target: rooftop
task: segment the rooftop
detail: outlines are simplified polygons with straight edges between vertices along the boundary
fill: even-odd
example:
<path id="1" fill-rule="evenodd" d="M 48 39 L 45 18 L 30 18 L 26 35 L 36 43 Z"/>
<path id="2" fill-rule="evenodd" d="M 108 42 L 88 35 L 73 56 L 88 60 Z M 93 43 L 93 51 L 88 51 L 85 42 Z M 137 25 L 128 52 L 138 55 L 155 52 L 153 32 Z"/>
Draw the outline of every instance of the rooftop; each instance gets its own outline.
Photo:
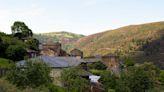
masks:
<path id="1" fill-rule="evenodd" d="M 83 62 L 87 62 L 82 59 L 79 59 L 75 57 L 61 57 L 47 56 L 37 56 L 39 57 L 28 59 L 34 62 L 38 60 L 40 60 L 48 64 L 50 67 L 55 68 L 63 68 L 77 66 L 81 64 Z M 21 61 L 20 61 L 16 64 L 19 65 L 24 65 L 27 60 L 23 60 Z"/>

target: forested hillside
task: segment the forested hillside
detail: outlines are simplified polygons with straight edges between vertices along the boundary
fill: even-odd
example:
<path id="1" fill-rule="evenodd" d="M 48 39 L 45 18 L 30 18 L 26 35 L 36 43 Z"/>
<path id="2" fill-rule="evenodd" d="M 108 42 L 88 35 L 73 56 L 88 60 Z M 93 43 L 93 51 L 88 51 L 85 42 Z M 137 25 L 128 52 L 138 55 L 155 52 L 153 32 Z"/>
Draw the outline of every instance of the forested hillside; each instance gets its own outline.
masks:
<path id="1" fill-rule="evenodd" d="M 137 25 L 132 25 L 124 27 L 119 28 L 114 30 L 110 30 L 100 33 L 95 34 L 82 38 L 76 43 L 75 44 L 76 47 L 82 49 L 84 52 L 85 56 L 89 56 L 98 55 L 96 54 L 104 55 L 108 54 L 113 53 L 117 54 L 121 56 L 131 56 L 137 61 L 141 61 L 139 62 L 146 61 L 150 61 L 155 62 L 160 65 L 162 64 L 164 65 L 164 22 L 155 22 L 157 23 L 152 23 Z"/>

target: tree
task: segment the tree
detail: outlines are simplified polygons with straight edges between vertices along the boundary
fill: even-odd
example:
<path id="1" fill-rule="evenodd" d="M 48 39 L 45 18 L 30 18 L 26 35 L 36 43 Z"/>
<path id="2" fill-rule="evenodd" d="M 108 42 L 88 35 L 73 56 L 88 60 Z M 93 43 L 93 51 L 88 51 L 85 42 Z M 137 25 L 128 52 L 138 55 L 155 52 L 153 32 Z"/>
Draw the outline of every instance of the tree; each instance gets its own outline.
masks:
<path id="1" fill-rule="evenodd" d="M 39 50 L 39 41 L 37 39 L 33 38 L 28 38 L 30 39 L 27 39 L 26 43 L 28 48 L 34 50 Z"/>
<path id="2" fill-rule="evenodd" d="M 122 75 L 122 79 L 127 87 L 129 87 L 131 92 L 145 92 L 145 91 L 150 89 L 153 88 L 156 81 L 157 76 L 158 72 L 158 69 L 151 63 L 145 63 L 137 66 L 133 66 L 128 68 L 127 73 L 126 71 L 123 77 Z"/>
<path id="3" fill-rule="evenodd" d="M 19 88 L 15 87 L 15 85 L 10 84 L 10 83 L 2 78 L 0 78 L 0 92 L 23 92 L 17 89 Z"/>
<path id="4" fill-rule="evenodd" d="M 79 68 L 71 68 L 67 69 L 64 69 L 61 74 L 61 79 L 64 85 L 64 86 L 68 92 L 84 92 L 88 91 L 89 84 L 88 80 L 87 80 L 83 78 L 79 75 L 77 74 L 81 74 L 82 70 Z"/>
<path id="5" fill-rule="evenodd" d="M 105 66 L 101 61 L 99 61 L 93 64 L 88 65 L 89 68 L 92 69 L 102 70 L 106 70 L 107 68 L 106 64 Z"/>
<path id="6" fill-rule="evenodd" d="M 35 88 L 40 86 L 43 85 L 43 86 L 46 85 L 50 84 L 52 82 L 51 79 L 50 74 L 51 70 L 49 66 L 45 63 L 39 60 L 35 60 L 37 61 L 26 61 L 24 66 L 17 66 L 13 65 L 13 66 L 10 70 L 7 76 L 7 80 L 8 80 L 12 83 L 21 88 L 30 87 Z"/>
<path id="7" fill-rule="evenodd" d="M 7 58 L 8 58 L 9 55 L 7 55 L 6 51 L 9 47 L 9 46 L 13 45 L 12 46 L 14 45 L 15 47 L 18 46 L 22 48 L 25 48 L 26 46 L 27 45 L 20 40 L 15 38 L 10 35 L 8 35 L 4 33 L 1 33 L 0 31 L 0 57 Z M 20 56 L 23 57 L 25 56 Z M 23 53 L 22 55 L 24 55 Z M 18 56 L 17 58 L 19 58 Z"/>
<path id="8" fill-rule="evenodd" d="M 7 47 L 7 45 L 4 40 L 4 39 L 6 36 L 7 35 L 1 32 L 0 33 L 0 57 L 5 57 L 5 54 L 4 54 Z"/>
<path id="9" fill-rule="evenodd" d="M 126 58 L 124 63 L 126 67 L 133 66 L 134 66 L 134 61 L 130 58 L 128 57 Z"/>
<path id="10" fill-rule="evenodd" d="M 18 21 L 14 22 L 14 23 L 11 27 L 12 32 L 13 36 L 18 38 L 22 40 L 23 40 L 29 37 L 32 37 L 33 34 L 31 29 L 29 29 L 27 25 L 23 22 L 19 21 Z"/>
<path id="11" fill-rule="evenodd" d="M 3 47 L 3 43 L 1 37 L 0 38 L 0 57 L 3 56 L 4 52 L 3 54 L 4 50 Z"/>
<path id="12" fill-rule="evenodd" d="M 100 75 L 101 76 L 100 81 L 103 85 L 106 91 L 108 91 L 110 89 L 114 89 L 116 85 L 116 76 L 111 74 L 111 71 L 105 70 L 101 72 Z"/>
<path id="13" fill-rule="evenodd" d="M 116 84 L 115 88 L 116 92 L 131 92 L 129 87 L 126 85 L 125 80 L 124 80 L 121 78 L 116 81 Z"/>
<path id="14" fill-rule="evenodd" d="M 103 87 L 105 90 L 105 92 L 106 92 L 110 89 L 114 89 L 116 85 L 116 81 L 117 77 L 113 74 L 112 73 L 111 71 L 107 70 L 97 70 L 93 69 L 89 71 L 91 72 L 91 73 L 95 75 L 101 76 L 100 80 L 99 81 L 101 84 L 102 82 Z"/>
<path id="15" fill-rule="evenodd" d="M 5 54 L 8 56 L 6 57 L 14 61 L 23 60 L 25 55 L 26 55 L 27 52 L 26 51 L 21 45 L 10 45 L 6 50 Z"/>

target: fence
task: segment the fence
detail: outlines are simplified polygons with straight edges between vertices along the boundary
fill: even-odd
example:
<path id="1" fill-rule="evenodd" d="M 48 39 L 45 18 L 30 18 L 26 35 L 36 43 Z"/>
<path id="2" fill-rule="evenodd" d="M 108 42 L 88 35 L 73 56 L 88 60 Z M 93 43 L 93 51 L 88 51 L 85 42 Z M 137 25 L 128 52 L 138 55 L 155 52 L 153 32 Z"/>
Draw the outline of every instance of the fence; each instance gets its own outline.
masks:
<path id="1" fill-rule="evenodd" d="M 7 73 L 9 69 L 5 68 L 0 68 L 0 77 L 1 77 L 7 74 Z"/>

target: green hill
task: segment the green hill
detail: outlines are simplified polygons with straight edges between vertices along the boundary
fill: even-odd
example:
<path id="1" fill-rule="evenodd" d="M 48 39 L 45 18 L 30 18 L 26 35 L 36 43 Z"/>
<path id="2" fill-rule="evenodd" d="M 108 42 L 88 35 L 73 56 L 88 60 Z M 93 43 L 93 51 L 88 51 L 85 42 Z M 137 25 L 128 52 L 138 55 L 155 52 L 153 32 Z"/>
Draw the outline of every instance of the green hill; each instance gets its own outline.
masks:
<path id="1" fill-rule="evenodd" d="M 157 62 L 155 63 L 161 65 L 164 65 L 164 22 L 154 22 L 156 23 L 151 23 L 136 25 L 132 25 L 119 28 L 114 30 L 110 30 L 100 33 L 95 34 L 79 39 L 75 45 L 78 49 L 79 48 L 84 51 L 85 56 L 102 55 L 104 55 L 112 53 L 117 54 L 121 56 L 128 56 L 133 57 L 136 61 L 140 62 L 147 61 Z"/>
<path id="2" fill-rule="evenodd" d="M 66 32 L 62 31 L 63 32 L 54 32 L 46 33 L 38 34 L 34 34 L 34 37 L 38 39 L 41 43 L 50 43 L 61 42 L 63 47 L 63 49 L 68 50 L 71 48 L 73 48 L 72 42 L 73 43 L 74 43 L 79 39 L 83 37 L 84 37 L 84 35 L 71 33 L 70 32 Z"/>

